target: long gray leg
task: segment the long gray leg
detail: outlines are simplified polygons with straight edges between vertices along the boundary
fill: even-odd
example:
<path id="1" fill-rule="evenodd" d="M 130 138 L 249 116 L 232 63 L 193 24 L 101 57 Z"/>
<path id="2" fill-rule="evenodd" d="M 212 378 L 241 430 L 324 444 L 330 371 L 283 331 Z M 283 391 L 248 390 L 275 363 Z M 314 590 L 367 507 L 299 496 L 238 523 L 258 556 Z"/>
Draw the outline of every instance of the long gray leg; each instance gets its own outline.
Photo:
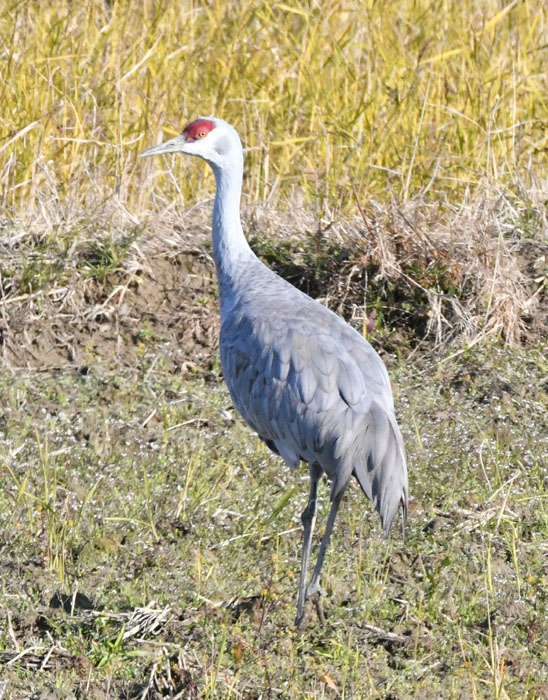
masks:
<path id="1" fill-rule="evenodd" d="M 304 531 L 303 546 L 297 604 L 297 611 L 295 622 L 297 628 L 302 623 L 304 616 L 306 578 L 310 554 L 312 538 L 317 510 L 317 490 L 318 482 L 323 472 L 319 464 L 315 464 L 309 465 L 310 481 L 310 489 L 308 502 L 306 507 L 301 515 Z"/>
<path id="2" fill-rule="evenodd" d="M 326 529 L 322 539 L 315 568 L 309 585 L 306 591 L 306 599 L 314 598 L 319 619 L 321 624 L 325 625 L 325 620 L 321 603 L 321 597 L 323 594 L 320 584 L 320 577 L 325 555 L 329 545 L 331 535 L 336 517 L 344 491 L 343 489 L 332 502 L 326 526 Z"/>

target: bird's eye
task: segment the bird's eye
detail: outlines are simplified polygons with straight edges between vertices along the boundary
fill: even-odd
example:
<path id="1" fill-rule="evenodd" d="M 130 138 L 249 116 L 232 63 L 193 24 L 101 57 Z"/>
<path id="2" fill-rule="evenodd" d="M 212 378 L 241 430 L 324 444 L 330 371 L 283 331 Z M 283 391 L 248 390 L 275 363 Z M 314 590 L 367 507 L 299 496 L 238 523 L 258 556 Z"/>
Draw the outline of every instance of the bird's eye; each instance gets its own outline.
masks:
<path id="1" fill-rule="evenodd" d="M 207 134 L 208 133 L 204 130 L 201 130 L 198 134 L 198 136 L 200 139 L 205 137 Z"/>

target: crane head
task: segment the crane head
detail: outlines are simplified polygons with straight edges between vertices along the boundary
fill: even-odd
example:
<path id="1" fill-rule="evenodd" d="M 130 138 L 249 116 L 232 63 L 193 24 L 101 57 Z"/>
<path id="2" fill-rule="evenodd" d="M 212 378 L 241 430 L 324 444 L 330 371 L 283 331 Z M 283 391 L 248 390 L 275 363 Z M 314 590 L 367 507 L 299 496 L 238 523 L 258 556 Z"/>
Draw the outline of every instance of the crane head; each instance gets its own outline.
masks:
<path id="1" fill-rule="evenodd" d="M 222 167 L 236 158 L 242 159 L 242 151 L 239 137 L 235 129 L 222 119 L 211 116 L 209 117 L 200 117 L 188 124 L 180 135 L 170 140 L 148 149 L 141 153 L 138 157 L 144 157 L 170 153 L 181 153 L 200 157 L 208 162 L 213 168 Z"/>

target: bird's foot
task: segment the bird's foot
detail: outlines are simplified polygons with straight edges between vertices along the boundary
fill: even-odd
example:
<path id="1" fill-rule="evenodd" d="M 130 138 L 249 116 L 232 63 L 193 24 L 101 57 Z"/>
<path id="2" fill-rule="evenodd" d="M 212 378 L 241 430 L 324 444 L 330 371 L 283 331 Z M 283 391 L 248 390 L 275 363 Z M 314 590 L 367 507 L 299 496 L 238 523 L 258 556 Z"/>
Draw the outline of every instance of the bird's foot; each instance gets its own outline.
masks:
<path id="1" fill-rule="evenodd" d="M 319 580 L 315 580 L 313 579 L 310 583 L 306 590 L 306 599 L 311 600 L 315 596 L 325 596 L 326 594 L 320 585 Z"/>
<path id="2" fill-rule="evenodd" d="M 324 613 L 323 608 L 323 599 L 322 597 L 323 593 L 317 593 L 313 594 L 310 599 L 311 599 L 315 607 L 321 627 L 326 627 L 326 622 Z"/>
<path id="3" fill-rule="evenodd" d="M 323 610 L 323 598 L 326 594 L 320 585 L 319 580 L 315 580 L 313 579 L 307 588 L 306 593 L 306 599 L 311 601 L 315 608 L 320 623 L 323 628 L 326 624 L 325 617 Z"/>
<path id="4" fill-rule="evenodd" d="M 294 621 L 296 628 L 300 630 L 304 629 L 305 625 L 305 610 L 303 606 L 303 609 L 301 613 L 298 612 L 296 616 Z"/>
<path id="5" fill-rule="evenodd" d="M 325 626 L 326 622 L 323 610 L 323 596 L 327 595 L 321 587 L 319 581 L 311 581 L 311 582 L 306 590 L 305 604 L 309 601 L 311 601 L 315 608 L 321 625 Z M 300 630 L 304 629 L 306 620 L 305 605 L 303 605 L 301 610 L 298 608 L 296 617 L 295 618 L 295 626 Z"/>
<path id="6" fill-rule="evenodd" d="M 323 598 L 321 593 L 317 592 L 309 597 L 307 595 L 307 602 L 310 601 L 314 606 L 321 626 L 326 627 L 326 621 L 323 609 Z M 300 615 L 299 612 L 295 618 L 295 625 L 297 629 L 302 630 L 305 628 L 306 624 L 306 613 L 305 615 L 306 608 L 305 607 Z"/>

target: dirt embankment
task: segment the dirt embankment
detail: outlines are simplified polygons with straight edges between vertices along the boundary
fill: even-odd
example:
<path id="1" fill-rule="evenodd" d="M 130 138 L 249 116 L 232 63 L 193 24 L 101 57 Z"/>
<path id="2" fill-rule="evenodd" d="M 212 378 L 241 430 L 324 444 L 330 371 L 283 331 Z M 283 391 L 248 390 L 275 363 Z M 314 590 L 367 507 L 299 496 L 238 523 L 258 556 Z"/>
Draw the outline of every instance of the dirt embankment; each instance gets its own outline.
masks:
<path id="1" fill-rule="evenodd" d="M 99 359 L 129 365 L 147 356 L 153 347 L 154 355 L 176 370 L 201 366 L 208 367 L 217 344 L 219 322 L 217 311 L 215 271 L 213 261 L 205 252 L 182 252 L 172 257 L 156 255 L 137 270 L 114 273 L 102 282 L 83 278 L 61 287 L 5 299 L 1 307 L 0 330 L 0 346 L 4 362 L 17 367 L 51 368 L 72 365 L 83 367 Z"/>
<path id="2" fill-rule="evenodd" d="M 499 197 L 486 205 L 442 213 L 420 202 L 403 206 L 372 207 L 368 214 L 348 221 L 320 222 L 310 216 L 301 220 L 258 209 L 245 213 L 244 226 L 253 248 L 262 260 L 293 284 L 323 302 L 361 330 L 368 327 L 374 346 L 405 352 L 423 342 L 438 347 L 473 345 L 486 336 L 498 337 L 511 344 L 545 341 L 548 336 L 548 218 L 542 204 L 520 212 L 509 198 Z M 108 222 L 87 221 L 60 234 L 49 225 L 41 231 L 0 222 L 0 354 L 10 366 L 44 368 L 72 366 L 85 367 L 98 359 L 127 365 L 160 361 L 175 371 L 215 371 L 219 327 L 215 268 L 210 254 L 209 211 L 206 222 L 176 219 L 157 221 L 149 230 L 132 220 L 115 226 Z"/>

